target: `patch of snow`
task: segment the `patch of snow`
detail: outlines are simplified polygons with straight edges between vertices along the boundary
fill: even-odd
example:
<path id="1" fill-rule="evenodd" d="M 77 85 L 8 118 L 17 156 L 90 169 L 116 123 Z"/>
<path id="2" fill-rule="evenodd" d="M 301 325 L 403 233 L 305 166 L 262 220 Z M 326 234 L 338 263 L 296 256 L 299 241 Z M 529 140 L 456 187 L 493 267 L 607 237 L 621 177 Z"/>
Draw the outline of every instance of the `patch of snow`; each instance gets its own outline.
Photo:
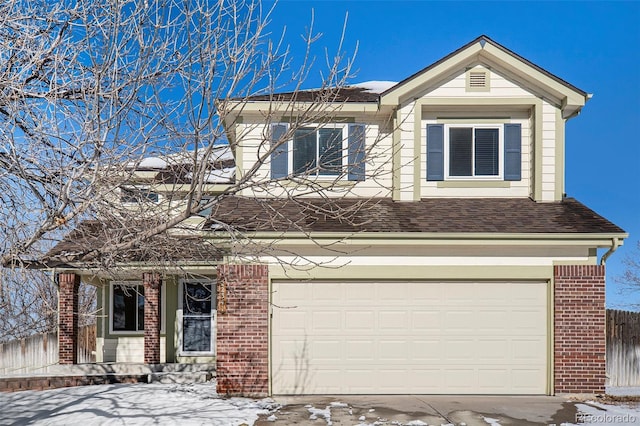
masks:
<path id="1" fill-rule="evenodd" d="M 361 421 L 367 420 L 365 419 L 367 418 L 363 415 L 361 416 L 360 416 L 358 420 Z"/>
<path id="2" fill-rule="evenodd" d="M 188 425 L 203 424 L 219 426 L 237 426 L 243 424 L 254 424 L 259 415 L 269 415 L 279 406 L 270 399 L 257 400 L 246 398 L 221 398 L 215 391 L 215 384 L 206 383 L 189 385 L 141 384 L 96 385 L 40 391 L 26 391 L 11 393 L 0 393 L 0 405 L 2 409 L 2 420 L 12 424 L 40 424 L 55 425 L 123 423 L 135 425 L 144 424 L 180 424 Z"/>
<path id="3" fill-rule="evenodd" d="M 406 422 L 406 426 L 428 426 L 428 424 L 420 420 L 413 420 L 407 423 Z"/>
<path id="4" fill-rule="evenodd" d="M 376 410 L 372 408 L 373 409 L 369 409 L 369 412 L 373 412 Z"/>
<path id="5" fill-rule="evenodd" d="M 306 409 L 311 413 L 309 419 L 312 420 L 317 420 L 320 416 L 324 418 L 328 426 L 332 426 L 330 406 L 328 406 L 324 409 L 319 409 L 312 406 Z"/>
<path id="6" fill-rule="evenodd" d="M 138 168 L 153 169 L 164 169 L 168 166 L 167 161 L 161 158 L 157 157 L 146 157 L 139 163 Z"/>
<path id="7" fill-rule="evenodd" d="M 487 417 L 483 417 L 484 421 L 492 426 L 501 426 L 498 419 L 495 419 Z"/>
<path id="8" fill-rule="evenodd" d="M 352 87 L 363 88 L 367 92 L 380 94 L 392 87 L 396 85 L 399 82 L 391 81 L 380 81 L 375 80 L 371 81 L 368 81 L 349 85 Z"/>
<path id="9" fill-rule="evenodd" d="M 266 421 L 271 422 L 275 422 L 278 418 L 273 414 L 268 417 L 267 417 Z"/>
<path id="10" fill-rule="evenodd" d="M 587 401 L 585 404 L 579 403 L 575 405 L 578 410 L 576 417 L 576 423 L 563 423 L 562 426 L 575 426 L 588 424 L 597 425 L 620 426 L 627 426 L 631 424 L 636 424 L 640 423 L 640 406 L 634 403 L 630 404 L 615 405 L 596 403 L 598 402 Z"/>
<path id="11" fill-rule="evenodd" d="M 331 407 L 338 408 L 346 408 L 350 406 L 346 403 L 340 402 L 331 402 L 330 405 Z"/>
<path id="12" fill-rule="evenodd" d="M 204 183 L 228 183 L 233 176 L 235 172 L 235 168 L 224 168 L 226 169 L 212 170 L 204 175 Z M 193 179 L 193 173 L 187 173 L 185 177 L 188 179 Z"/>

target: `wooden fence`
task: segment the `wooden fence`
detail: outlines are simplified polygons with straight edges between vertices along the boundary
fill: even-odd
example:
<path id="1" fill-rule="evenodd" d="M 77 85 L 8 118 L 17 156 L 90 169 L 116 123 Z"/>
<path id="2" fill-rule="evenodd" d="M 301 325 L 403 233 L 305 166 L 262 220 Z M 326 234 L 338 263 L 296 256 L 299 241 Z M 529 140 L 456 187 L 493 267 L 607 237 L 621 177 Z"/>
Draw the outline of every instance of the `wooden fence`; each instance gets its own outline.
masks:
<path id="1" fill-rule="evenodd" d="M 640 386 L 640 312 L 632 312 L 616 310 L 607 310 L 606 315 L 606 364 L 607 386 Z"/>
<path id="2" fill-rule="evenodd" d="M 42 373 L 46 373 L 49 366 L 57 364 L 58 360 L 58 343 L 57 332 L 41 334 L 0 344 L 0 375 Z M 95 362 L 96 338 L 96 325 L 88 325 L 78 329 L 78 363 L 88 363 Z"/>

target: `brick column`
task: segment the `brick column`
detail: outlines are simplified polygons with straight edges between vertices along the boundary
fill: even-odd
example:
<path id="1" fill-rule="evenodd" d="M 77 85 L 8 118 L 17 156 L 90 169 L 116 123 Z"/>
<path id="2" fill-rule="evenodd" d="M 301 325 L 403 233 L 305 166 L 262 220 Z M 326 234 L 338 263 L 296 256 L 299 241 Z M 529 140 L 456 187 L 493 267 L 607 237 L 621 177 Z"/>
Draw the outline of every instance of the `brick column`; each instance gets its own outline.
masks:
<path id="1" fill-rule="evenodd" d="M 160 364 L 160 321 L 159 317 L 160 309 L 159 303 L 160 299 L 161 279 L 159 274 L 155 273 L 143 273 L 144 298 L 145 302 L 144 307 L 144 364 Z"/>
<path id="2" fill-rule="evenodd" d="M 268 265 L 224 265 L 218 267 L 218 302 L 216 359 L 217 365 L 217 392 L 221 394 L 232 394 L 252 396 L 267 396 L 268 389 Z"/>
<path id="3" fill-rule="evenodd" d="M 554 267 L 555 288 L 554 337 L 554 363 L 555 379 L 554 388 L 556 393 L 604 393 L 606 368 L 605 359 L 606 342 L 605 333 L 606 328 L 605 291 L 605 267 L 601 265 L 566 265 Z"/>
<path id="4" fill-rule="evenodd" d="M 78 346 L 77 341 L 78 319 L 78 293 L 80 282 L 80 276 L 74 273 L 58 273 L 59 318 L 58 325 L 59 359 L 59 364 L 77 364 L 77 350 Z"/>

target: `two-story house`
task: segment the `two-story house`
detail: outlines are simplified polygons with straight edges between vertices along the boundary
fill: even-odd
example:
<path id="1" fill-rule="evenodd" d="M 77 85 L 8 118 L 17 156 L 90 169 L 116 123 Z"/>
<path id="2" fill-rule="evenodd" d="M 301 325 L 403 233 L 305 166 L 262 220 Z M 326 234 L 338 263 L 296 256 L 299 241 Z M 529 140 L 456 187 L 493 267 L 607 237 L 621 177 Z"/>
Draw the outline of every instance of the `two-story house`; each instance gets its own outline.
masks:
<path id="1" fill-rule="evenodd" d="M 243 242 L 234 240 L 234 250 L 192 267 L 202 277 L 194 281 L 176 274 L 155 275 L 149 263 L 139 281 L 108 281 L 100 290 L 100 304 L 105 314 L 98 327 L 98 361 L 156 362 L 216 362 L 218 392 L 253 394 L 536 394 L 604 392 L 605 373 L 605 260 L 627 237 L 623 230 L 565 194 L 565 122 L 577 115 L 591 96 L 483 35 L 399 83 L 375 82 L 346 87 L 328 99 L 321 90 L 252 97 L 238 109 L 228 100 L 227 130 L 236 165 L 236 182 L 251 169 L 251 183 L 234 197 L 222 197 L 200 228 L 224 241 L 226 228 L 241 229 Z M 71 303 L 80 272 L 72 268 L 59 270 L 61 305 Z M 70 315 L 61 313 L 61 339 L 73 343 Z M 150 323 L 141 306 L 151 303 L 160 307 L 160 324 Z M 309 111 L 319 102 L 328 107 L 310 119 Z M 597 249 L 606 249 L 599 260 Z"/>

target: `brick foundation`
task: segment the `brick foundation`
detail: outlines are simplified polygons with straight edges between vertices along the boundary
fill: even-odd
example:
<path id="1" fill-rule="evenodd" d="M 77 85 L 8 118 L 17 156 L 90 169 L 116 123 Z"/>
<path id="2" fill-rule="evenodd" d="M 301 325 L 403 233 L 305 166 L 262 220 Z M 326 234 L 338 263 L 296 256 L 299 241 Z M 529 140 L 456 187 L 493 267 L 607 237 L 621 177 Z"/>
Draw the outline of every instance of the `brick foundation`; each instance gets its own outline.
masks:
<path id="1" fill-rule="evenodd" d="M 217 392 L 221 394 L 233 394 L 251 396 L 267 396 L 268 389 L 268 267 L 264 265 L 223 265 L 218 268 L 218 288 L 219 308 L 222 304 L 225 309 L 219 309 L 217 318 L 217 346 L 216 350 L 217 370 Z"/>
<path id="2" fill-rule="evenodd" d="M 58 337 L 59 341 L 59 364 L 77 364 L 77 355 L 78 307 L 78 294 L 80 282 L 80 276 L 74 273 L 59 273 L 58 278 L 59 288 L 58 292 L 59 298 L 59 333 Z"/>
<path id="3" fill-rule="evenodd" d="M 159 300 L 160 302 L 161 277 L 156 273 L 143 273 L 144 298 L 145 302 L 144 307 L 144 364 L 160 364 L 160 319 L 159 315 L 160 311 Z"/>
<path id="4" fill-rule="evenodd" d="M 555 287 L 554 338 L 554 364 L 555 380 L 554 387 L 555 393 L 604 393 L 606 368 L 605 359 L 606 342 L 605 337 L 605 267 L 601 265 L 554 266 Z"/>

